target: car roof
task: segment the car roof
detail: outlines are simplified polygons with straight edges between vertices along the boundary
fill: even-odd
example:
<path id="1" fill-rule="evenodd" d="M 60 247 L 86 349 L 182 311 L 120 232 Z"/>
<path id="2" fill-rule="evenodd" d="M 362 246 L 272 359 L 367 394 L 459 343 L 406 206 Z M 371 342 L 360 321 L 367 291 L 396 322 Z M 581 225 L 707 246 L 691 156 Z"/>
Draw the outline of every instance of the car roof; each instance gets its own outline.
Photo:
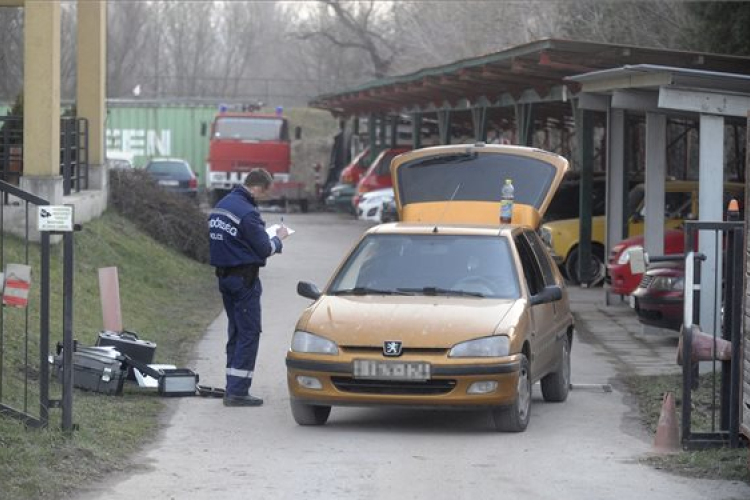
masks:
<path id="1" fill-rule="evenodd" d="M 188 164 L 188 163 L 185 159 L 168 157 L 155 157 L 157 158 L 153 158 L 149 159 L 148 163 L 165 162 L 180 162 Z"/>
<path id="2" fill-rule="evenodd" d="M 509 236 L 516 230 L 520 230 L 523 226 L 515 225 L 505 225 L 501 227 L 484 225 L 462 224 L 426 224 L 402 222 L 395 222 L 375 226 L 366 231 L 366 234 L 409 234 L 413 235 L 430 234 L 438 235 L 443 234 L 466 236 L 476 235 L 477 236 Z"/>
<path id="3" fill-rule="evenodd" d="M 699 181 L 685 180 L 665 180 L 665 191 L 670 192 L 692 191 L 699 188 Z M 723 185 L 725 190 L 736 191 L 740 191 L 744 190 L 744 184 L 737 182 L 724 182 Z M 645 184 L 639 183 L 633 188 L 645 189 Z"/>

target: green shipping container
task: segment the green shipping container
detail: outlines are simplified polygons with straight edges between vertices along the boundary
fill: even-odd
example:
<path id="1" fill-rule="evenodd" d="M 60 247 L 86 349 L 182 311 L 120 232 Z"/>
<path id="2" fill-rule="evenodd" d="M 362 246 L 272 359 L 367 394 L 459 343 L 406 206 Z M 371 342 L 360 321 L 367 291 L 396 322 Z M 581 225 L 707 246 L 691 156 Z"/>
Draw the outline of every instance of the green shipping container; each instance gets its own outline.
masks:
<path id="1" fill-rule="evenodd" d="M 157 157 L 181 158 L 187 161 L 199 176 L 199 185 L 205 182 L 205 164 L 208 153 L 210 125 L 218 111 L 218 105 L 192 104 L 171 104 L 155 102 L 111 101 L 107 104 L 106 143 L 107 151 L 120 151 L 133 154 L 135 167 L 143 167 L 149 159 Z"/>

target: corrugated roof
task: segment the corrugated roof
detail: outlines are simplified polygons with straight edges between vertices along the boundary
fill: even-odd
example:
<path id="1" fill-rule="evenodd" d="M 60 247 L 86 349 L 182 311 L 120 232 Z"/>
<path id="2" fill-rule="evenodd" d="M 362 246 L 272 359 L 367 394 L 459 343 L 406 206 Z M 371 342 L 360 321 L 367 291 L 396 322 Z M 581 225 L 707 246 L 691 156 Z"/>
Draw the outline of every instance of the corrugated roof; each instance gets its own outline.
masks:
<path id="1" fill-rule="evenodd" d="M 318 96 L 310 102 L 310 106 L 329 110 L 336 115 L 361 115 L 369 113 L 396 112 L 412 108 L 441 107 L 446 100 L 453 107 L 463 100 L 475 102 L 484 97 L 492 105 L 511 105 L 517 102 L 561 102 L 565 100 L 564 86 L 578 86 L 576 82 L 567 81 L 565 77 L 628 65 L 645 64 L 659 65 L 666 64 L 676 67 L 745 74 L 750 74 L 750 58 L 745 57 L 600 43 L 553 39 L 545 39 L 510 48 L 496 53 L 456 61 L 444 65 L 421 69 L 412 73 L 379 79 L 339 92 Z"/>

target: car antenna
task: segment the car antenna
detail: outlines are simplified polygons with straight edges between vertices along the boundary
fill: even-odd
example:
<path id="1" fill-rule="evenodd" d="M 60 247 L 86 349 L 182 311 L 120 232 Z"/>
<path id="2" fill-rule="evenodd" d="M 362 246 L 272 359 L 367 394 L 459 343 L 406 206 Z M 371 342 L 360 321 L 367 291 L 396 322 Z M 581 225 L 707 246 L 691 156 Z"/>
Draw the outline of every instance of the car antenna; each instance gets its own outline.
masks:
<path id="1" fill-rule="evenodd" d="M 454 191 L 452 195 L 446 204 L 444 210 L 433 229 L 432 233 L 437 233 L 438 231 L 438 226 L 439 224 L 443 219 L 446 214 L 450 204 L 454 199 L 462 184 L 462 183 L 459 182 Z"/>

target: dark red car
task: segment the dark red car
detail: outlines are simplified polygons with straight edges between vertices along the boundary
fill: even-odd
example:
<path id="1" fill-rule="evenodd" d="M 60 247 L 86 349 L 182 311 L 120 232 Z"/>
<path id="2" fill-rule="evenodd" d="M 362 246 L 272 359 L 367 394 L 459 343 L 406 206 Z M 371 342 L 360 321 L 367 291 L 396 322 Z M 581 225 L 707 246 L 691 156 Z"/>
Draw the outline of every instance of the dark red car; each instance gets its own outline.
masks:
<path id="1" fill-rule="evenodd" d="M 369 148 L 365 148 L 362 152 L 357 155 L 341 172 L 340 177 L 340 183 L 353 185 L 356 186 L 361 178 L 367 170 L 369 165 Z"/>
<path id="2" fill-rule="evenodd" d="M 365 174 L 361 177 L 357 186 L 357 192 L 353 198 L 352 203 L 356 211 L 361 195 L 367 192 L 392 187 L 392 183 L 390 171 L 391 160 L 397 156 L 412 149 L 409 147 L 396 147 L 383 150 L 374 160 Z"/>
<path id="3" fill-rule="evenodd" d="M 644 241 L 644 235 L 639 235 L 624 240 L 613 247 L 610 253 L 607 267 L 611 293 L 623 295 L 629 295 L 634 291 L 640 282 L 644 274 L 633 274 L 630 269 L 629 254 L 629 250 L 634 247 L 643 247 Z M 684 231 L 673 229 L 665 231 L 664 240 L 664 255 L 679 254 L 684 253 Z"/>
<path id="4" fill-rule="evenodd" d="M 678 331 L 683 323 L 684 299 L 684 259 L 676 262 L 662 262 L 650 266 L 644 274 L 637 288 L 632 292 L 631 301 L 640 322 L 646 325 Z"/>

